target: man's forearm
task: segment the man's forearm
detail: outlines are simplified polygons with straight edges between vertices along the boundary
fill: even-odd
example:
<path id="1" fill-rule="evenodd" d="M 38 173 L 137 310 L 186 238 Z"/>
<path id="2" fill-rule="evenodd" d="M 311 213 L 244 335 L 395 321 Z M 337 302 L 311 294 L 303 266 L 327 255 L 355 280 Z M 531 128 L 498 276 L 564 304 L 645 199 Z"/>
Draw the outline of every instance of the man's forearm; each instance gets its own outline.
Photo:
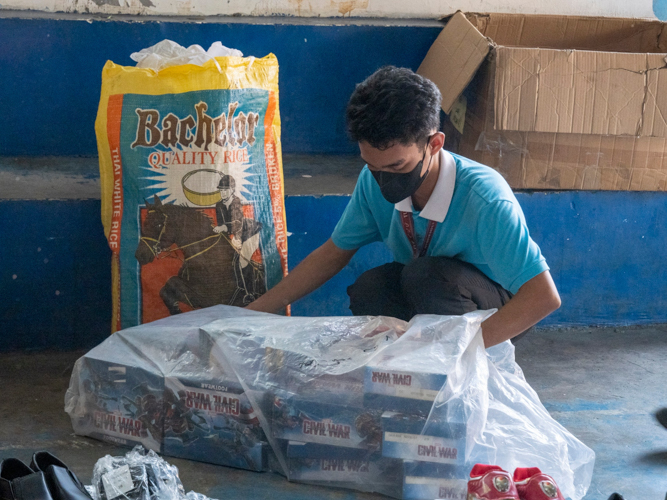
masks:
<path id="1" fill-rule="evenodd" d="M 523 332 L 560 307 L 561 301 L 558 293 L 549 271 L 545 271 L 524 284 L 512 299 L 495 314 L 482 323 L 482 329 L 485 347 L 490 347 L 509 339 Z"/>
<path id="2" fill-rule="evenodd" d="M 252 303 L 246 308 L 259 311 L 275 313 L 283 309 L 288 305 L 316 289 L 327 281 L 345 267 L 356 251 L 340 250 L 330 239 L 309 255 L 272 289 Z"/>

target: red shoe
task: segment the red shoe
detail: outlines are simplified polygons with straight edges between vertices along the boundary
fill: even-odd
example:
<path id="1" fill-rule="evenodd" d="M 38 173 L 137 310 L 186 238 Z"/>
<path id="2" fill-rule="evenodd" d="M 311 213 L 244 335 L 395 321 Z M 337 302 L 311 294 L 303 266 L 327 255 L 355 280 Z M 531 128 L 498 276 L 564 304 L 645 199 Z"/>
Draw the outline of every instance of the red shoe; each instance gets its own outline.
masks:
<path id="1" fill-rule="evenodd" d="M 564 497 L 552 477 L 541 472 L 539 468 L 534 467 L 532 468 L 517 468 L 514 472 L 514 482 L 518 491 L 520 500 L 564 500 Z"/>
<path id="2" fill-rule="evenodd" d="M 471 478 L 468 483 L 468 493 L 467 500 L 519 500 L 520 498 L 510 474 L 502 469 L 498 466 L 490 465 L 476 464 L 473 468 L 470 474 Z"/>

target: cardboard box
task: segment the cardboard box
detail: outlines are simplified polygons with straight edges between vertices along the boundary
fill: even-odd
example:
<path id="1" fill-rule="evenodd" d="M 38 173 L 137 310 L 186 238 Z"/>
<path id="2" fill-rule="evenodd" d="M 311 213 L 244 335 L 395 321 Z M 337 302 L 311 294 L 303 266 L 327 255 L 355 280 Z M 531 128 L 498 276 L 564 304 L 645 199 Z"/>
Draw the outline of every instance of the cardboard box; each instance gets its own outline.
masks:
<path id="1" fill-rule="evenodd" d="M 451 479 L 411 476 L 405 476 L 403 486 L 403 500 L 430 500 L 435 498 L 443 500 L 466 500 L 467 496 L 467 479 Z"/>
<path id="2" fill-rule="evenodd" d="M 424 434 L 439 437 L 454 439 L 465 439 L 467 427 L 465 422 L 450 418 L 438 418 L 439 415 L 445 416 L 448 412 L 440 410 L 436 414 L 432 415 L 429 425 L 425 428 L 427 421 L 427 417 L 423 415 L 409 414 L 394 412 L 383 412 L 381 419 L 383 432 L 392 432 L 417 435 Z"/>
<path id="3" fill-rule="evenodd" d="M 266 457 L 268 445 L 257 415 L 237 381 L 213 380 L 206 380 L 195 377 L 165 377 L 165 396 L 166 410 L 164 420 L 164 437 L 162 451 L 166 455 L 250 470 L 259 471 L 266 469 Z"/>
<path id="4" fill-rule="evenodd" d="M 382 455 L 376 450 L 372 449 L 352 448 L 328 445 L 309 442 L 287 441 L 284 447 L 287 458 L 302 458 L 309 459 L 330 458 L 368 461 Z"/>
<path id="5" fill-rule="evenodd" d="M 402 479 L 400 461 L 380 457 L 374 461 L 366 461 L 343 459 L 312 459 L 288 458 L 289 479 L 295 481 L 312 482 L 333 487 L 348 488 L 362 491 L 379 493 L 396 498 L 400 497 L 402 489 Z"/>
<path id="6" fill-rule="evenodd" d="M 285 397 L 276 397 L 274 401 L 272 424 L 273 437 L 280 439 L 335 446 L 376 450 L 380 446 L 382 433 L 380 421 L 381 412 L 376 410 L 369 410 L 357 405 L 350 405 L 343 402 L 335 403 L 329 403 L 305 399 L 301 396 L 292 395 Z"/>
<path id="7" fill-rule="evenodd" d="M 514 189 L 540 189 L 667 190 L 667 41 L 665 23 L 632 19 L 500 14 L 464 14 L 459 12 L 451 17 L 419 68 L 418 72 L 434 81 L 443 94 L 442 108 L 448 114 L 465 116 L 457 153 L 495 168 L 502 173 Z"/>
<path id="8" fill-rule="evenodd" d="M 403 461 L 404 476 L 421 477 L 452 479 L 461 479 L 468 480 L 470 471 L 472 467 L 464 465 L 452 465 L 429 462 L 413 461 Z"/>
<path id="9" fill-rule="evenodd" d="M 469 477 L 470 467 L 448 465 L 429 462 L 404 461 L 403 500 L 429 500 L 435 498 L 442 499 L 463 500 L 467 499 L 467 484 Z"/>
<path id="10" fill-rule="evenodd" d="M 313 401 L 322 401 L 335 404 L 344 404 L 357 407 L 362 405 L 364 390 L 363 379 L 364 373 L 363 368 L 343 375 L 322 375 L 309 381 L 287 386 L 285 389 L 291 393 L 298 393 L 302 399 L 309 399 Z"/>
<path id="11" fill-rule="evenodd" d="M 337 487 L 359 489 L 363 491 L 377 492 L 394 497 L 400 497 L 403 477 L 403 461 L 383 457 L 379 452 L 371 453 L 365 450 L 290 441 L 287 446 L 286 453 L 290 480 L 309 481 L 315 481 Z"/>
<path id="12" fill-rule="evenodd" d="M 365 368 L 364 385 L 364 407 L 390 411 L 399 411 L 413 413 L 417 412 L 428 415 L 439 392 L 446 382 L 447 376 L 444 374 L 394 370 L 383 367 L 389 358 L 381 356 L 370 365 Z"/>
<path id="13" fill-rule="evenodd" d="M 404 460 L 432 462 L 451 465 L 462 465 L 464 460 L 465 446 L 465 438 L 448 438 L 426 435 L 385 431 L 382 435 L 382 456 L 389 458 L 395 458 Z"/>
<path id="14" fill-rule="evenodd" d="M 382 456 L 406 460 L 458 466 L 463 465 L 464 459 L 466 432 L 466 427 L 464 423 L 453 423 L 446 421 L 440 421 L 435 418 L 426 426 L 426 418 L 422 416 L 401 414 L 393 412 L 386 412 L 381 416 L 383 434 L 382 447 Z"/>
<path id="15" fill-rule="evenodd" d="M 81 406 L 75 415 L 71 415 L 74 432 L 79 435 L 88 436 L 118 445 L 132 447 L 138 444 L 158 452 L 162 451 L 164 412 L 164 380 L 159 373 L 154 373 L 137 366 L 117 363 L 90 356 L 83 358 L 79 378 L 83 395 L 78 402 Z"/>

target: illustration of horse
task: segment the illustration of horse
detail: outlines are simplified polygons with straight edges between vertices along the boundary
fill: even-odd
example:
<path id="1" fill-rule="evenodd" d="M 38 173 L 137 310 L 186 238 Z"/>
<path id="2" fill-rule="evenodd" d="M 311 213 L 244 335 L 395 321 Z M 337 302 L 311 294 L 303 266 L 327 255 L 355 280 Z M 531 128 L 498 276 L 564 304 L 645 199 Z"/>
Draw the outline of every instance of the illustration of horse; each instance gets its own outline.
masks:
<path id="1" fill-rule="evenodd" d="M 230 236 L 224 233 L 216 234 L 213 230 L 213 221 L 201 211 L 188 207 L 162 203 L 159 197 L 155 194 L 153 203 L 146 202 L 147 215 L 142 225 L 142 235 L 135 253 L 136 260 L 143 266 L 151 262 L 156 258 L 173 257 L 178 249 L 183 253 L 182 265 L 177 275 L 170 277 L 160 291 L 160 296 L 171 314 L 181 313 L 180 303 L 186 304 L 193 308 L 201 308 L 221 304 L 240 306 L 247 305 L 261 295 L 265 290 L 263 266 L 253 261 L 243 269 L 239 266 L 239 255 L 231 243 Z"/>

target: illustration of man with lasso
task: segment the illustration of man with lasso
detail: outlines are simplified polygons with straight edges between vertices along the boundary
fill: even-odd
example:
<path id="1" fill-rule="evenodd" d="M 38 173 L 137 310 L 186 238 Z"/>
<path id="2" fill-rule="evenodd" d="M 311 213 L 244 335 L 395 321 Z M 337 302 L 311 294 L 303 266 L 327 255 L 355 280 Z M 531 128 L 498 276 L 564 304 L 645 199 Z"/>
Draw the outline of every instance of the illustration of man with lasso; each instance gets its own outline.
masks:
<path id="1" fill-rule="evenodd" d="M 259 247 L 259 232 L 262 224 L 253 219 L 244 217 L 241 201 L 235 193 L 235 180 L 231 175 L 223 174 L 218 184 L 221 200 L 215 206 L 217 226 L 212 229 L 216 234 L 225 233 L 231 237 L 231 244 L 238 251 L 237 258 L 241 273 L 240 279 L 243 283 L 243 288 L 247 290 L 250 288 L 246 284 L 246 269 L 251 260 L 252 256 Z"/>

